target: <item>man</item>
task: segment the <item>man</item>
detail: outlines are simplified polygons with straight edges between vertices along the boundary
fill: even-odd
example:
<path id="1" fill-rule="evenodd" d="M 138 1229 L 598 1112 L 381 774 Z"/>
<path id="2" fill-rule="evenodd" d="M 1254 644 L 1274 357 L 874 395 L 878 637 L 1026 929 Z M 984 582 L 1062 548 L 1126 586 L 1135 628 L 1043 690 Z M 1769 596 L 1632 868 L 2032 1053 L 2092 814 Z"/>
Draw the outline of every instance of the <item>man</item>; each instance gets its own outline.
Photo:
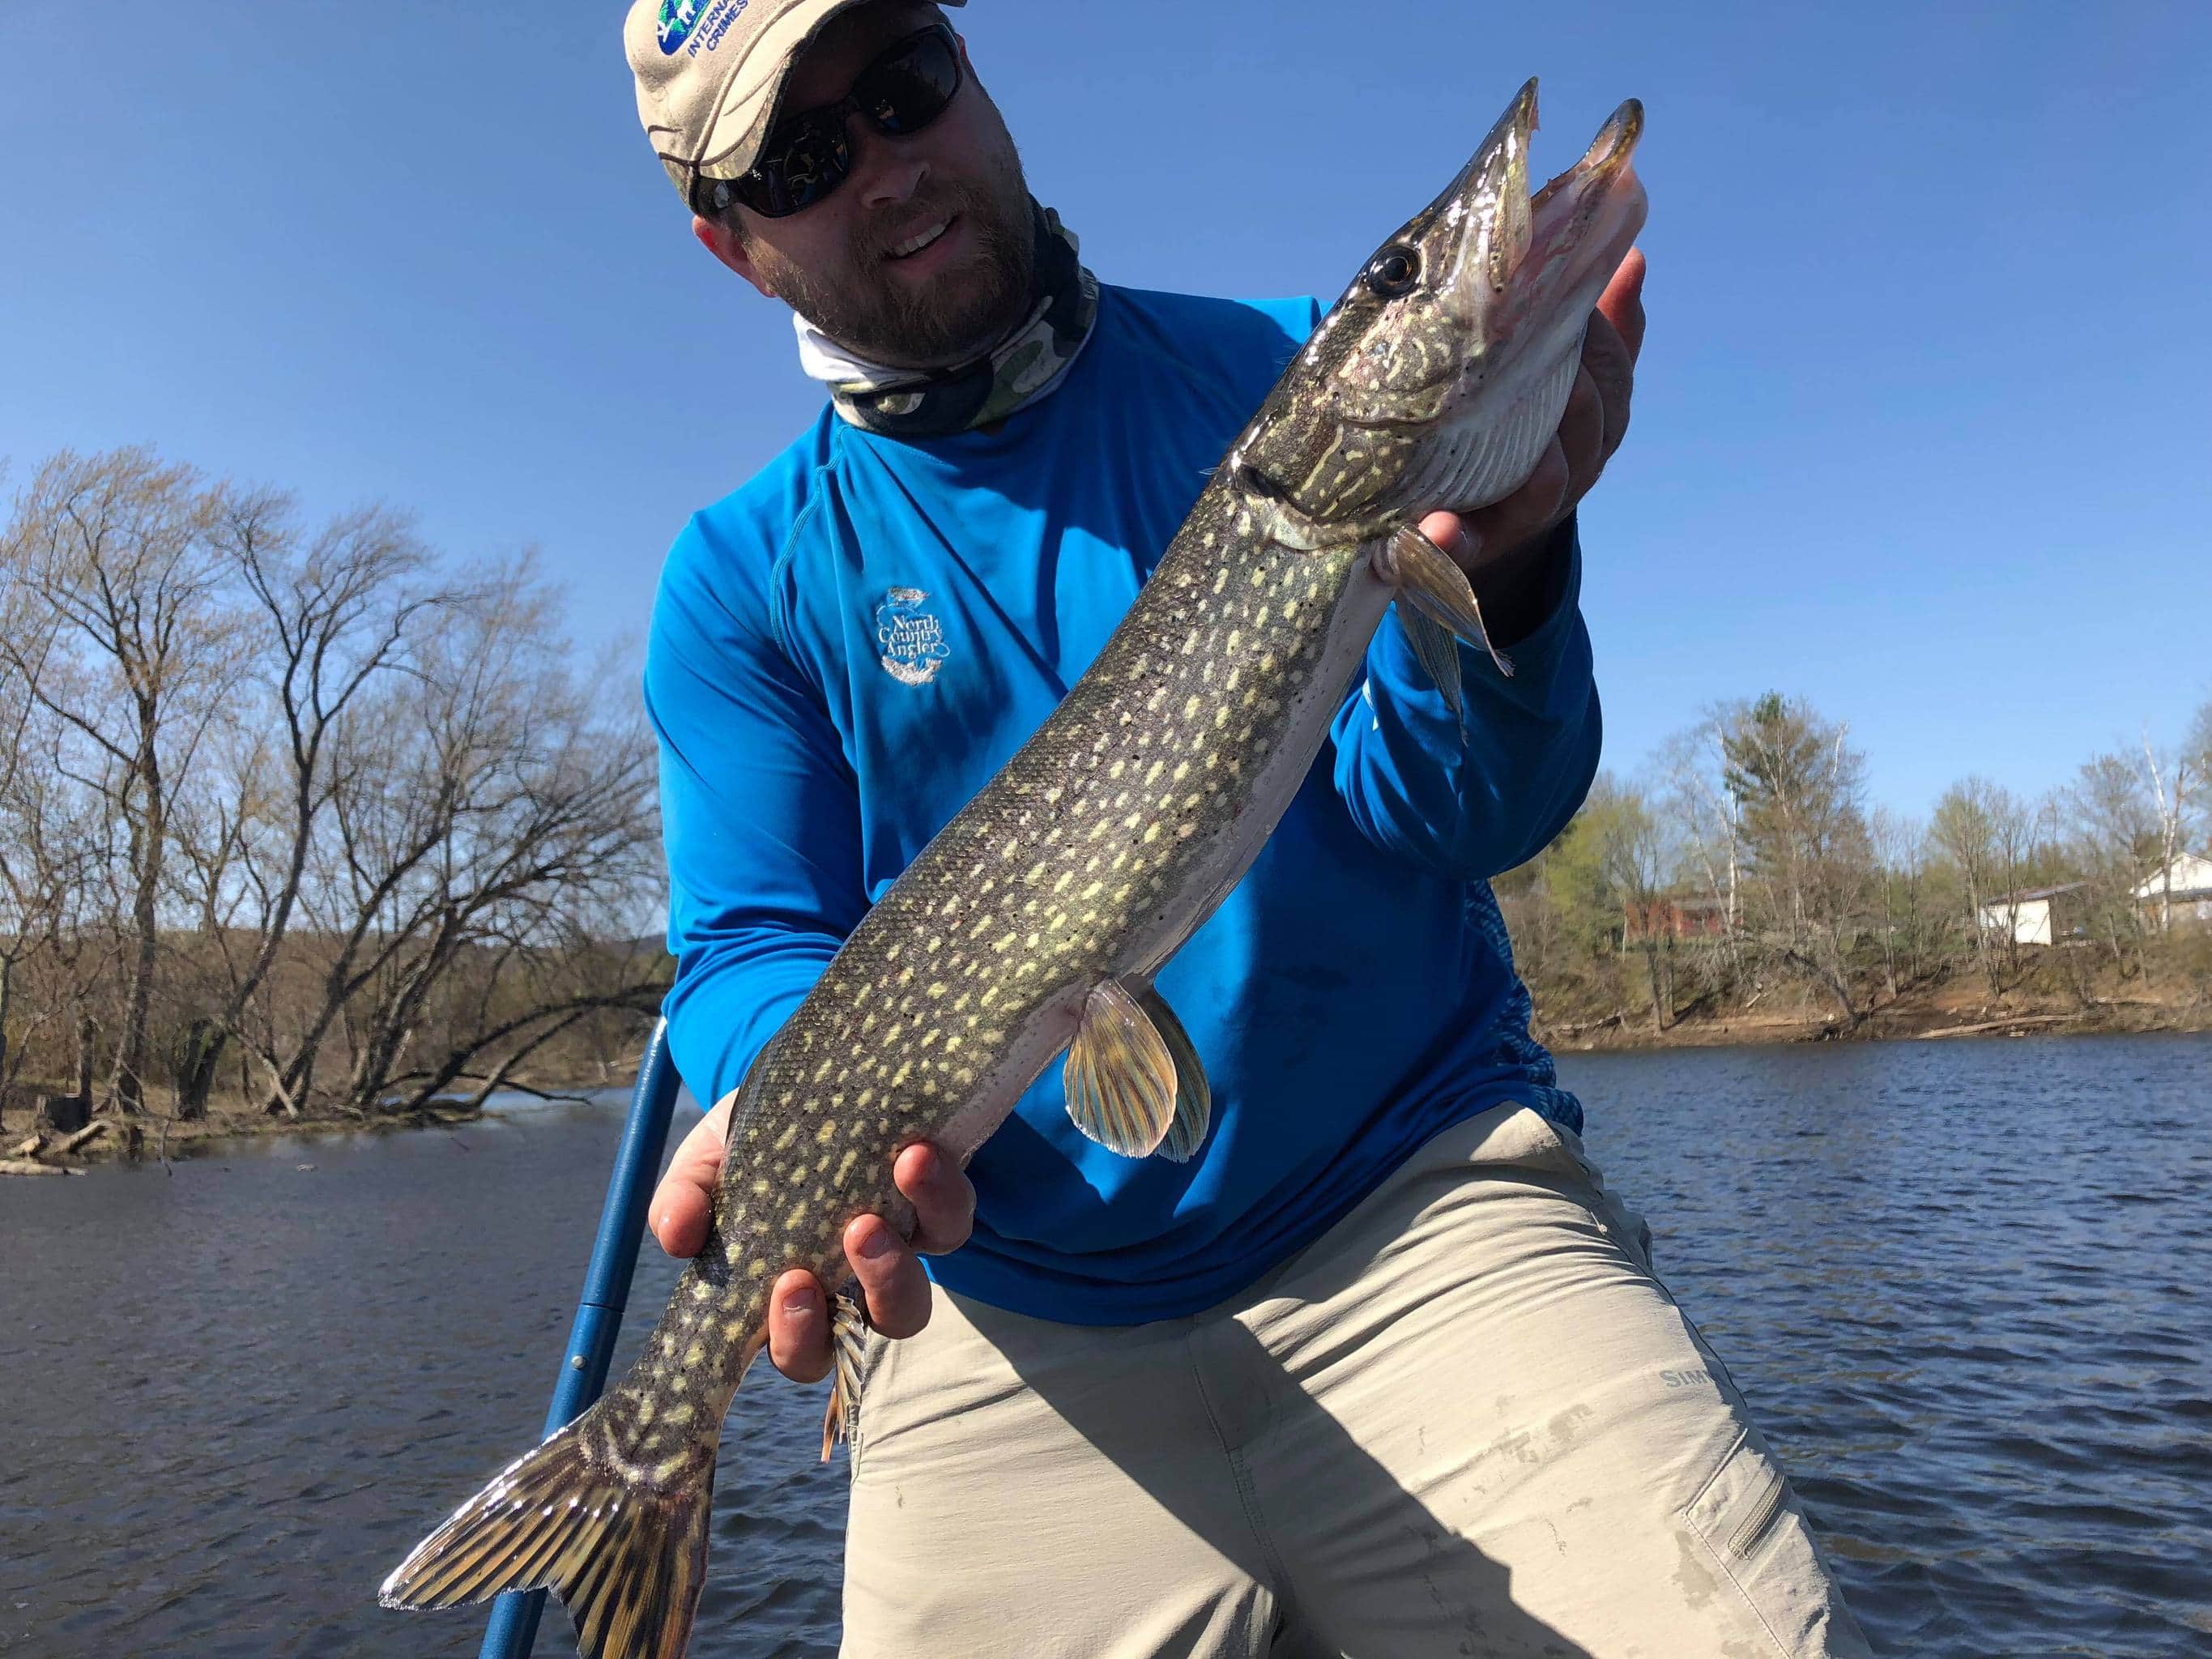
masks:
<path id="1" fill-rule="evenodd" d="M 1212 1077 L 1215 1127 L 1190 1163 L 1117 1158 L 1074 1133 L 1050 1073 L 963 1172 L 925 1146 L 902 1153 L 895 1177 L 918 1217 L 912 1239 L 863 1216 L 844 1239 L 873 1328 L 854 1431 L 844 1643 L 854 1655 L 1826 1653 L 1863 1651 L 1791 1499 L 1722 1369 L 1649 1271 L 1641 1229 L 1579 1154 L 1580 1109 L 1526 1033 L 1527 1006 L 1485 878 L 1530 857 L 1568 821 L 1595 771 L 1599 732 L 1571 514 L 1623 436 L 1641 321 L 1642 258 L 1631 255 L 1591 318 L 1583 373 L 1546 460 L 1511 498 L 1423 526 L 1464 566 L 1516 677 L 1463 653 L 1470 728 L 1462 734 L 1387 619 L 1322 757 L 1247 878 L 1159 977 Z M 694 1255 L 705 1239 L 731 1091 L 871 902 L 1039 723 L 1104 641 L 1227 446 L 1321 313 L 1312 301 L 1247 305 L 1101 286 L 1027 188 L 1011 137 L 939 10 L 906 0 L 713 0 L 692 11 L 639 0 L 626 32 L 642 118 L 708 252 L 795 315 L 801 361 L 832 404 L 787 452 L 679 535 L 662 577 L 645 677 L 661 759 L 678 977 L 667 1006 L 678 1066 L 715 1109 L 680 1148 L 652 1211 L 664 1247 Z M 787 1376 L 818 1380 L 831 1364 L 825 1288 L 795 1271 L 777 1285 L 769 1355 Z"/>

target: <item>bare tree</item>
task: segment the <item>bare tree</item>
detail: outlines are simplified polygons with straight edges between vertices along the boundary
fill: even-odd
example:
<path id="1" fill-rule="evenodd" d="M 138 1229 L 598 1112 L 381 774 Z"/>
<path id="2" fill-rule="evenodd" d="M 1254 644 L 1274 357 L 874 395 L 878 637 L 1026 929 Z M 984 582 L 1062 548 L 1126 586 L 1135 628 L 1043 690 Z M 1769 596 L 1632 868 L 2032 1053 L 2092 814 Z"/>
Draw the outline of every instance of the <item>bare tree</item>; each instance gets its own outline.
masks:
<path id="1" fill-rule="evenodd" d="M 37 632 L 26 620 L 25 590 L 12 585 L 0 592 L 0 633 L 16 641 L 15 653 L 0 656 L 0 1097 L 19 1088 L 45 1039 L 50 1078 L 75 1044 L 76 1092 L 85 1089 L 101 987 L 112 976 L 124 940 L 115 925 L 120 896 L 109 879 L 123 857 L 116 822 L 105 805 L 112 790 L 84 788 L 68 775 L 69 731 L 27 688 L 28 674 L 45 671 L 46 661 L 30 644 Z"/>
<path id="2" fill-rule="evenodd" d="M 179 836 L 195 874 L 203 936 L 226 981 L 217 1011 L 195 1020 L 179 1084 L 179 1109 L 188 1115 L 203 1110 L 225 1044 L 234 1037 L 276 965 L 295 915 L 313 848 L 340 781 L 331 750 L 334 732 L 349 709 L 391 678 L 410 671 L 412 635 L 428 615 L 459 597 L 426 586 L 428 556 L 404 519 L 379 507 L 339 516 L 311 538 L 301 532 L 290 498 L 263 491 L 224 501 L 211 532 L 241 600 L 241 631 L 250 641 L 253 684 L 266 702 L 252 741 L 234 750 L 223 788 L 207 799 L 199 834 Z"/>
<path id="3" fill-rule="evenodd" d="M 1662 746 L 1656 769 L 1663 781 L 1658 804 L 1665 824 L 1672 830 L 1673 862 L 1694 876 L 1706 898 L 1721 912 L 1729 964 L 1737 974 L 1741 972 L 1741 895 L 1744 858 L 1741 802 L 1729 788 L 1721 711 L 1716 709 L 1698 725 L 1675 734 Z"/>
<path id="4" fill-rule="evenodd" d="M 655 867 L 651 751 L 632 712 L 611 713 L 605 675 L 576 676 L 565 666 L 547 592 L 526 562 L 489 573 L 466 600 L 444 607 L 415 644 L 416 672 L 386 684 L 333 721 L 330 835 L 319 840 L 300 897 L 325 942 L 318 999 L 287 1054 L 266 1053 L 276 1109 L 293 1109 L 317 1083 L 334 1035 L 350 1058 L 343 1081 L 325 1091 L 357 1112 L 419 1104 L 498 1052 L 506 1058 L 500 1077 L 570 1014 L 601 1006 L 647 1006 L 658 997 L 659 966 L 614 988 L 576 986 L 544 970 L 599 919 L 638 912 L 641 884 Z M 434 992 L 477 985 L 475 1015 L 455 1020 L 435 1052 L 423 1053 Z"/>
<path id="5" fill-rule="evenodd" d="M 2193 757 L 2187 751 L 2161 755 L 2154 750 L 2147 730 L 2142 739 L 2143 778 L 2155 807 L 2158 839 L 2159 933 L 2171 930 L 2173 871 L 2182 854 L 2187 850 L 2187 838 L 2196 805 L 2194 796 L 2199 780 Z"/>
<path id="6" fill-rule="evenodd" d="M 550 1044 L 608 1060 L 628 1050 L 665 985 L 665 956 L 638 944 L 658 884 L 650 755 L 627 673 L 574 672 L 554 626 L 556 600 L 524 558 L 473 573 L 441 568 L 398 514 L 366 508 L 308 532 L 286 495 L 216 484 L 142 451 L 52 458 L 17 498 L 0 547 L 0 1088 L 35 1067 L 88 1076 L 93 1042 L 101 1043 L 116 1110 L 143 1110 L 159 1059 L 167 1056 L 181 1114 L 202 1112 L 225 1053 L 238 1056 L 240 1088 L 289 1111 L 310 1103 L 368 1112 L 507 1084 Z"/>
<path id="7" fill-rule="evenodd" d="M 39 786 L 39 768 L 27 766 L 34 703 L 21 683 L 23 672 L 12 659 L 0 663 L 0 1120 L 22 1063 L 22 1045 L 9 1045 L 16 975 L 24 963 L 49 943 L 55 923 L 54 895 L 38 850 L 44 837 L 46 794 Z M 21 628 L 19 592 L 12 586 L 0 593 L 0 634 Z"/>
<path id="8" fill-rule="evenodd" d="M 18 593 L 27 633 L 0 635 L 0 657 L 27 697 L 70 732 L 74 750 L 57 757 L 64 776 L 101 795 L 128 836 L 122 874 L 131 945 L 109 1098 L 125 1114 L 143 1108 L 172 799 L 238 669 L 229 620 L 216 598 L 222 574 L 209 536 L 224 497 L 190 468 L 164 464 L 147 450 L 128 449 L 86 457 L 66 452 L 47 461 L 20 498 L 0 546 L 0 562 Z"/>
<path id="9" fill-rule="evenodd" d="M 1930 820 L 1929 838 L 1956 871 L 1965 887 L 1967 930 L 1976 957 L 1993 993 L 2000 988 L 1999 975 L 1990 949 L 1985 909 L 2002 891 L 1996 826 L 1998 787 L 1977 774 L 1953 786 L 1939 799 Z"/>
<path id="10" fill-rule="evenodd" d="M 1929 945 L 1925 896 L 1927 828 L 1918 821 L 1878 808 L 1872 816 L 1869 827 L 1880 870 L 1882 896 L 1882 959 L 1886 993 L 1893 1002 L 1905 984 L 1918 978 L 1923 970 L 1923 956 Z"/>
<path id="11" fill-rule="evenodd" d="M 2182 753 L 2198 781 L 2196 832 L 2204 839 L 2200 843 L 2200 850 L 2212 851 L 2212 699 L 2209 699 L 2196 710 L 2183 742 Z"/>
<path id="12" fill-rule="evenodd" d="M 1863 762 L 1842 725 L 1827 721 L 1806 705 L 1771 692 L 1754 701 L 1723 708 L 1719 723 L 1729 792 L 1741 805 L 1742 840 L 1758 911 L 1759 947 L 1806 975 L 1835 1000 L 1846 1030 L 1863 1018 L 1853 986 L 1849 950 L 1865 924 L 1874 866 L 1863 812 Z"/>
<path id="13" fill-rule="evenodd" d="M 2008 974 L 2017 981 L 2021 973 L 2020 940 L 2024 894 L 2034 882 L 2036 817 L 2033 809 L 2011 792 L 1998 786 L 1989 792 L 1988 803 L 1997 881 L 2002 898 L 2003 939 Z"/>
<path id="14" fill-rule="evenodd" d="M 87 988 L 77 969 L 112 961 L 112 951 L 88 965 L 83 960 L 88 939 L 82 905 L 94 852 L 62 792 L 35 771 L 19 775 L 0 801 L 0 1097 L 20 1083 L 40 1035 L 85 1007 Z M 25 1006 L 17 993 L 26 974 L 42 977 L 42 991 Z"/>
<path id="15" fill-rule="evenodd" d="M 2160 838 L 2157 815 L 2148 799 L 2142 771 L 2125 755 L 2106 752 L 2082 764 L 2067 796 L 2067 814 L 2072 827 L 2072 858 L 2091 881 L 2092 917 L 2116 969 L 2130 972 L 2129 952 L 2134 951 L 2134 971 L 2142 970 L 2141 910 L 2135 902 L 2134 889 L 2154 866 Z"/>
<path id="16" fill-rule="evenodd" d="M 1668 855 L 1660 823 L 1642 791 L 1615 783 L 1615 807 L 1602 847 L 1602 859 L 1610 885 L 1620 896 L 1626 913 L 1644 919 L 1636 942 L 1644 957 L 1653 1030 L 1663 1032 L 1671 1022 L 1673 997 L 1671 968 L 1663 985 L 1659 957 L 1663 948 L 1672 955 L 1673 928 L 1653 926 L 1667 884 Z M 1629 930 L 1623 929 L 1624 945 Z"/>
<path id="17" fill-rule="evenodd" d="M 55 996 L 51 982 L 27 1000 L 19 994 L 27 975 L 42 970 L 48 981 L 75 962 L 96 848 L 77 794 L 52 766 L 51 720 L 21 682 L 15 664 L 0 661 L 0 1103 L 19 1085 L 40 1033 L 66 1015 L 81 1010 L 82 996 Z M 0 596 L 0 632 L 18 625 L 5 596 Z"/>

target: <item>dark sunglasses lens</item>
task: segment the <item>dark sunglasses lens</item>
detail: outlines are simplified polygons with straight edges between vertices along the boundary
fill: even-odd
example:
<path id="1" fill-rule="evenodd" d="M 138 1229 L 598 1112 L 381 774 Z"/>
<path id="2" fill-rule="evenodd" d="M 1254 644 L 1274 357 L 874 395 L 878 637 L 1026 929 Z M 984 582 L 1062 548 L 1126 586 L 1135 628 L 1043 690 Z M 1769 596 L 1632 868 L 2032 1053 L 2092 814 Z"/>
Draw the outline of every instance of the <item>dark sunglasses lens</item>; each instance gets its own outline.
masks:
<path id="1" fill-rule="evenodd" d="M 884 132 L 896 136 L 918 131 L 941 114 L 959 88 L 960 68 L 953 45 L 943 32 L 933 31 L 902 46 L 895 55 L 874 64 L 854 83 L 853 98 L 865 113 Z"/>
<path id="2" fill-rule="evenodd" d="M 793 118 L 772 131 L 753 171 L 732 185 L 735 197 L 763 216 L 787 216 L 814 204 L 842 183 L 849 170 L 850 155 L 842 109 L 827 108 Z M 848 102 L 886 135 L 899 136 L 917 131 L 941 115 L 959 88 L 961 71 L 957 50 L 949 30 L 938 27 L 896 46 L 863 71 L 854 81 Z"/>
<path id="3" fill-rule="evenodd" d="M 799 210 L 822 198 L 844 179 L 849 165 L 849 149 L 840 122 L 806 121 L 788 132 L 771 136 L 772 149 L 763 155 L 752 173 L 739 181 L 738 198 L 763 216 L 783 216 Z"/>

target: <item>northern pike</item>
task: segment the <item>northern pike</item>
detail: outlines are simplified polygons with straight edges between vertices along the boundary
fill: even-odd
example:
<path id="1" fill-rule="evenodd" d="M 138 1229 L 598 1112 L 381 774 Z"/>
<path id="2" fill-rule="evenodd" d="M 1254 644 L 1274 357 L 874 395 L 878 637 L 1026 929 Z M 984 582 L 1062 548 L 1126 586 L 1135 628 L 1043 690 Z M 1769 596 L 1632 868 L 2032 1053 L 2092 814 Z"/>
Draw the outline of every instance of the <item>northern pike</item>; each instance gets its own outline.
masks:
<path id="1" fill-rule="evenodd" d="M 684 1650 L 704 1571 L 711 1492 L 724 1413 L 766 1339 L 770 1286 L 793 1266 L 844 1285 L 843 1228 L 866 1211 L 910 1232 L 913 1214 L 890 1180 L 896 1154 L 923 1139 L 965 1161 L 1059 1054 L 1074 1123 L 1117 1154 L 1189 1159 L 1206 1137 L 1211 1098 L 1201 1061 L 1152 978 L 1243 875 L 1312 765 L 1387 608 L 1395 601 L 1419 657 L 1455 713 L 1462 707 L 1457 638 L 1490 648 L 1466 574 L 1414 528 L 1425 511 L 1487 505 L 1526 480 L 1554 434 L 1574 382 L 1590 308 L 1644 222 L 1644 196 L 1630 160 L 1643 124 L 1633 100 L 1614 112 L 1577 165 L 1531 196 L 1528 163 L 1537 103 L 1531 80 L 1443 192 L 1379 247 L 1316 328 L 1215 471 L 1123 621 L 1054 714 L 920 854 L 854 930 L 738 1089 L 711 1231 L 628 1376 L 581 1417 L 501 1472 L 415 1549 L 380 1588 L 386 1606 L 438 1608 L 549 1584 L 566 1603 L 589 1659 L 674 1659 Z M 855 1372 L 844 1364 L 830 1409 L 841 1422 Z"/>

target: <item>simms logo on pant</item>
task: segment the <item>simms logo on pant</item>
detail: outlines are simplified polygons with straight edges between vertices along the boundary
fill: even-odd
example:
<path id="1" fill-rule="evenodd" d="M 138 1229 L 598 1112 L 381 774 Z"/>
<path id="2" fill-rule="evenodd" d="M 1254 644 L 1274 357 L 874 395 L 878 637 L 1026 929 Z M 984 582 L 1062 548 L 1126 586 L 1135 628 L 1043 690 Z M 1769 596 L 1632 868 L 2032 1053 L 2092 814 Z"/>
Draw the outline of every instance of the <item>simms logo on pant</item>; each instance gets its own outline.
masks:
<path id="1" fill-rule="evenodd" d="M 689 44 L 690 54 L 695 56 L 703 48 L 712 50 L 745 8 L 750 0 L 661 0 L 657 23 L 659 46 L 664 55 L 673 55 Z"/>
<path id="2" fill-rule="evenodd" d="M 920 609 L 928 596 L 925 591 L 908 586 L 893 586 L 874 612 L 876 638 L 882 650 L 879 660 L 885 671 L 900 682 L 913 686 L 933 682 L 950 651 L 939 618 Z"/>

